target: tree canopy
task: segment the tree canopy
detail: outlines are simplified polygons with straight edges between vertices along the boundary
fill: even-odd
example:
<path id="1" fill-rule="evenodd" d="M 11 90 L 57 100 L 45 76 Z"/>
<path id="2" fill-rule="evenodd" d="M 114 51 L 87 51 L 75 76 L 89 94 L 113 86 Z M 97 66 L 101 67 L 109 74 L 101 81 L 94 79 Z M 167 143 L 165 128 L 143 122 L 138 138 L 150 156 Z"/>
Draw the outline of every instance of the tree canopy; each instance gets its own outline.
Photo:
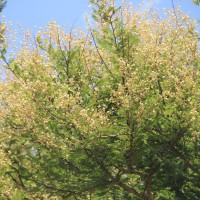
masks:
<path id="1" fill-rule="evenodd" d="M 0 163 L 0 194 L 3 199 L 19 200 L 24 199 L 72 199 L 114 199 L 141 199 L 148 200 L 157 199 L 161 200 L 168 199 L 195 200 L 200 198 L 200 95 L 200 62 L 198 33 L 195 22 L 178 9 L 175 15 L 173 11 L 167 11 L 164 17 L 155 12 L 150 12 L 137 13 L 134 8 L 126 4 L 116 7 L 114 1 L 102 0 L 90 0 L 93 6 L 92 21 L 88 18 L 88 30 L 84 32 L 73 30 L 68 34 L 54 22 L 49 23 L 45 30 L 40 29 L 36 37 L 26 31 L 24 44 L 14 58 L 7 60 L 5 55 L 6 49 L 1 49 L 1 58 L 5 62 L 6 80 L 0 82 Z"/>
<path id="2" fill-rule="evenodd" d="M 1 13 L 7 2 L 6 0 L 0 0 L 0 13 Z"/>
<path id="3" fill-rule="evenodd" d="M 192 0 L 192 2 L 196 4 L 196 5 L 200 5 L 200 0 Z"/>

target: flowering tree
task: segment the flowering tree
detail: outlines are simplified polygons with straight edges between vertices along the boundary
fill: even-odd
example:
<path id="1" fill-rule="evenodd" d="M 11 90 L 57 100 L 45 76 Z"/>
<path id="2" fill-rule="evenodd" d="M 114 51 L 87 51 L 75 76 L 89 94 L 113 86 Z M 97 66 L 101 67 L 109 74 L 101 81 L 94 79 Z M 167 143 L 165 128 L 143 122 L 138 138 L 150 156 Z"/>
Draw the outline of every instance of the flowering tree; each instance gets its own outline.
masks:
<path id="1" fill-rule="evenodd" d="M 0 43 L 4 42 L 3 41 L 5 28 L 4 25 L 5 24 L 0 22 Z M 0 0 L 0 15 L 5 6 L 7 2 L 6 0 Z"/>
<path id="2" fill-rule="evenodd" d="M 200 128 L 199 105 L 200 90 L 198 33 L 195 29 L 195 23 L 180 11 L 175 14 L 169 11 L 163 19 L 156 13 L 136 13 L 133 7 L 123 5 L 117 8 L 112 1 L 92 0 L 94 24 L 89 26 L 88 32 L 72 31 L 68 34 L 53 22 L 48 24 L 45 31 L 40 30 L 35 38 L 27 32 L 25 36 L 26 40 L 14 59 L 6 60 L 4 55 L 5 50 L 1 52 L 6 65 L 7 73 L 6 81 L 1 82 L 0 90 L 1 108 L 0 112 L 1 132 L 1 176 L 0 181 L 2 199 L 102 199 L 102 197 L 109 199 L 199 199 L 200 195 L 200 152 L 200 143 L 199 132 Z"/>

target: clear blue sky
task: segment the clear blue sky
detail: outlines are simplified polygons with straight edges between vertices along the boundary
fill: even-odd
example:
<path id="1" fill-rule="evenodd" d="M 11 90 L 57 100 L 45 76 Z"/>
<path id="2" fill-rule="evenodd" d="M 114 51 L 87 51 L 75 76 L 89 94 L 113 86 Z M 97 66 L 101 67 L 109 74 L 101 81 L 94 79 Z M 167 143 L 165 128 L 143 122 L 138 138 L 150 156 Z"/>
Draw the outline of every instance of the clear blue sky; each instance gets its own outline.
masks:
<path id="1" fill-rule="evenodd" d="M 66 25 L 70 28 L 75 21 L 76 27 L 83 27 L 87 25 L 84 22 L 84 14 L 89 11 L 88 4 L 89 6 L 88 0 L 7 0 L 7 5 L 3 11 L 3 13 L 6 17 L 6 21 L 11 21 L 15 25 L 18 23 L 20 23 L 24 29 L 30 28 L 32 30 L 36 29 L 33 27 L 37 24 L 37 27 L 44 27 L 48 22 L 52 20 L 56 20 L 59 25 Z M 194 18 L 200 18 L 200 6 L 196 6 L 189 0 L 174 0 L 175 5 L 181 3 L 183 11 L 187 13 L 190 12 L 190 15 Z M 171 0 L 150 0 L 154 4 L 159 7 L 171 8 L 172 6 Z M 131 2 L 135 5 L 142 3 L 142 0 L 127 0 L 127 2 Z M 122 2 L 119 0 L 117 0 L 117 3 Z M 146 0 L 146 5 L 149 0 Z"/>

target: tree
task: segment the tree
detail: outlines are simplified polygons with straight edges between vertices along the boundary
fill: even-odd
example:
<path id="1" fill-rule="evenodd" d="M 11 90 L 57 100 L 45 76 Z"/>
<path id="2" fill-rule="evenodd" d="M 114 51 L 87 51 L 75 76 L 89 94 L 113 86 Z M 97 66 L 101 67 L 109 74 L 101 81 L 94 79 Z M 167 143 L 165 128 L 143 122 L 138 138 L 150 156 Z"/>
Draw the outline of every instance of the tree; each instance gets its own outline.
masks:
<path id="1" fill-rule="evenodd" d="M 192 0 L 192 2 L 196 4 L 196 5 L 200 5 L 200 0 Z"/>
<path id="2" fill-rule="evenodd" d="M 4 23 L 0 23 L 0 43 L 3 43 L 4 39 L 4 35 L 5 27 Z M 5 6 L 7 2 L 6 0 L 0 0 L 0 15 Z"/>
<path id="3" fill-rule="evenodd" d="M 93 14 L 94 24 L 89 26 L 88 32 L 72 31 L 68 34 L 53 22 L 48 24 L 45 31 L 40 31 L 34 39 L 26 32 L 26 40 L 16 57 L 8 61 L 3 57 L 7 70 L 7 80 L 1 83 L 0 91 L 1 107 L 0 115 L 1 129 L 1 161 L 2 165 L 1 194 L 3 199 L 144 199 L 199 199 L 200 195 L 200 159 L 200 142 L 199 133 L 200 127 L 199 106 L 200 86 L 198 33 L 195 28 L 195 23 L 179 10 L 174 16 L 174 12 L 168 12 L 164 19 L 155 13 L 136 13 L 134 9 L 124 4 L 119 7 L 115 6 L 113 1 L 91 0 L 93 7 Z"/>
<path id="4" fill-rule="evenodd" d="M 1 13 L 7 2 L 6 0 L 0 0 L 0 13 Z"/>

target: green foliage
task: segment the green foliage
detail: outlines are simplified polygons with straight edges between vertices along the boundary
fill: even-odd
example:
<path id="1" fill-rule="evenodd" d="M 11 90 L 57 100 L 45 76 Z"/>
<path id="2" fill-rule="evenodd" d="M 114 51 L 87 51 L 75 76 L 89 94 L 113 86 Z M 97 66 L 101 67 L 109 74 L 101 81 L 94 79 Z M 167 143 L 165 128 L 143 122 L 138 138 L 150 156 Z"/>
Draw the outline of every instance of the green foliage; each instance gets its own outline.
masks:
<path id="1" fill-rule="evenodd" d="M 197 5 L 200 5 L 200 1 L 198 0 L 193 0 L 191 1 Z"/>
<path id="2" fill-rule="evenodd" d="M 0 0 L 0 13 L 1 13 L 7 2 L 6 0 Z"/>
<path id="3" fill-rule="evenodd" d="M 134 10 L 124 5 L 116 8 L 113 1 L 105 1 L 91 0 L 93 7 L 94 26 L 89 28 L 89 33 L 73 32 L 66 34 L 53 22 L 47 25 L 47 31 L 40 31 L 36 37 L 34 48 L 27 40 L 15 58 L 6 63 L 8 79 L 0 84 L 1 102 L 0 121 L 1 125 L 0 152 L 2 166 L 0 181 L 2 199 L 51 199 L 61 200 L 92 199 L 96 200 L 109 199 L 117 200 L 126 199 L 146 200 L 159 199 L 199 199 L 200 195 L 200 159 L 200 141 L 199 134 L 200 126 L 199 115 L 200 111 L 199 102 L 200 89 L 199 64 L 199 51 L 198 36 L 193 22 L 181 12 L 177 19 L 173 13 L 165 19 L 161 19 L 153 12 L 149 19 L 149 14 L 137 14 Z M 2 59 L 6 62 L 6 48 L 2 53 Z"/>

